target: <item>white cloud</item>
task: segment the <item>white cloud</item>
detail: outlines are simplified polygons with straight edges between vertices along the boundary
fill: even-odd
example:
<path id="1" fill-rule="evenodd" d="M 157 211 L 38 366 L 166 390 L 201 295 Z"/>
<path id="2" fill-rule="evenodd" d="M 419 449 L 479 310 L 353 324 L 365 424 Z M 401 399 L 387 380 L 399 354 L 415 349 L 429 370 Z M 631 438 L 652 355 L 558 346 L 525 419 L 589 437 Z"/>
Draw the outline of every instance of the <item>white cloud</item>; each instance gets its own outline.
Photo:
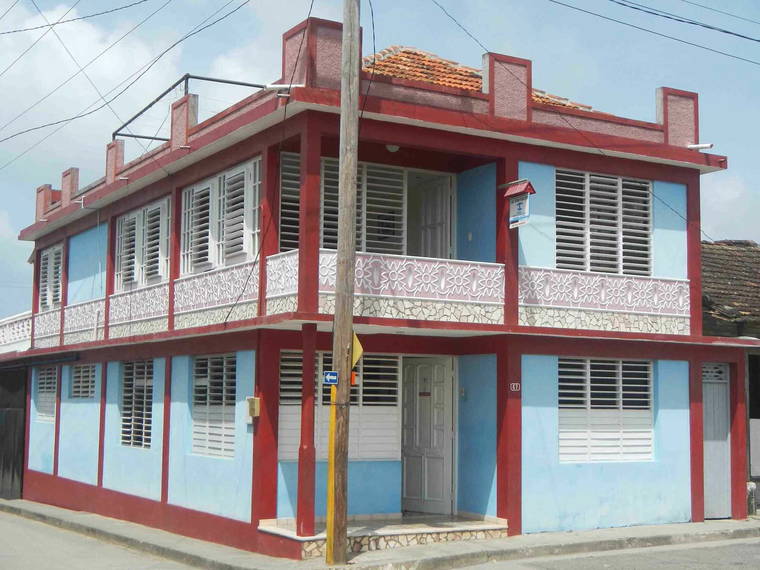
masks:
<path id="1" fill-rule="evenodd" d="M 742 177 L 726 172 L 706 175 L 702 180 L 701 200 L 702 224 L 703 231 L 713 239 L 748 239 L 760 242 L 760 223 L 758 223 L 758 212 L 760 212 L 760 194 L 751 191 L 749 186 Z M 703 234 L 703 239 L 708 239 Z"/>

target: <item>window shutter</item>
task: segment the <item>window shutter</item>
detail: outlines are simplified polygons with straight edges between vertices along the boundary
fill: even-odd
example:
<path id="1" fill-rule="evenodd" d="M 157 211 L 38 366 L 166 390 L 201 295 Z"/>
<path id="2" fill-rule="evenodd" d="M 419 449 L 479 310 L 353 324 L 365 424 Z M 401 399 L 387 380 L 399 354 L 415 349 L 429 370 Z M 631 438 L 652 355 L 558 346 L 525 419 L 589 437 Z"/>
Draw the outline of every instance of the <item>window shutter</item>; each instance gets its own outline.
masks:
<path id="1" fill-rule="evenodd" d="M 586 242 L 586 199 L 585 176 L 579 173 L 557 170 L 556 175 L 556 266 L 561 269 L 586 270 L 587 247 Z"/>
<path id="2" fill-rule="evenodd" d="M 250 235 L 248 249 L 249 253 L 254 259 L 259 257 L 261 201 L 261 157 L 258 157 L 246 166 L 246 175 L 248 178 L 248 182 L 251 206 L 247 207 L 247 227 Z"/>
<path id="3" fill-rule="evenodd" d="M 652 459 L 653 443 L 652 382 L 652 361 L 559 358 L 558 396 L 559 412 L 559 457 L 561 462 L 648 461 Z"/>
<path id="4" fill-rule="evenodd" d="M 55 246 L 52 250 L 52 268 L 50 277 L 51 279 L 51 297 L 52 305 L 55 307 L 59 306 L 61 302 L 62 259 L 63 253 L 61 246 Z"/>
<path id="5" fill-rule="evenodd" d="M 406 221 L 405 212 L 406 176 L 404 169 L 367 164 L 364 170 L 364 176 L 366 180 L 366 192 L 364 198 L 365 209 L 364 224 L 364 251 L 374 253 L 404 255 L 406 251 L 405 242 L 405 229 Z"/>
<path id="6" fill-rule="evenodd" d="M 333 159 L 322 159 L 321 182 L 321 247 L 328 249 L 337 249 L 338 223 L 338 196 L 339 162 Z M 357 192 L 357 218 L 361 217 L 361 209 L 359 205 L 359 198 L 360 192 Z M 360 238 L 357 237 L 357 249 L 361 250 Z M 360 227 L 357 223 L 357 235 L 360 231 Z"/>
<path id="7" fill-rule="evenodd" d="M 49 293 L 49 286 L 51 258 L 50 251 L 48 250 L 43 250 L 40 255 L 39 281 L 38 285 L 39 297 L 39 309 L 43 311 L 51 308 L 51 301 Z"/>
<path id="8" fill-rule="evenodd" d="M 36 400 L 37 420 L 50 421 L 55 420 L 56 410 L 56 402 L 58 379 L 58 366 L 40 367 L 37 372 L 37 389 Z"/>
<path id="9" fill-rule="evenodd" d="M 151 447 L 153 390 L 153 360 L 124 362 L 122 366 L 121 431 L 121 444 L 133 447 L 147 448 Z"/>
<path id="10" fill-rule="evenodd" d="M 193 395 L 192 418 L 193 424 L 192 447 L 193 452 L 205 455 L 227 457 L 234 457 L 235 441 L 236 370 L 236 354 L 199 357 L 194 358 L 193 377 Z"/>
<path id="11" fill-rule="evenodd" d="M 166 201 L 148 207 L 143 210 L 142 268 L 144 277 L 142 281 L 147 282 L 159 280 L 167 275 L 167 247 L 166 238 L 168 223 Z"/>
<path id="12" fill-rule="evenodd" d="M 183 274 L 201 269 L 211 263 L 211 211 L 212 189 L 210 184 L 186 189 L 183 195 L 183 223 L 182 264 Z"/>
<path id="13" fill-rule="evenodd" d="M 225 174 L 220 178 L 220 241 L 222 248 L 222 257 L 226 262 L 231 259 L 243 255 L 246 251 L 246 174 L 244 168 Z"/>
<path id="14" fill-rule="evenodd" d="M 279 405 L 300 405 L 302 397 L 302 374 L 303 372 L 302 351 L 290 351 L 284 350 L 280 352 L 280 366 Z"/>
<path id="15" fill-rule="evenodd" d="M 623 274 L 650 276 L 651 272 L 651 188 L 650 182 L 628 179 L 622 179 L 622 242 Z"/>
<path id="16" fill-rule="evenodd" d="M 363 356 L 360 366 L 361 372 L 362 406 L 397 406 L 398 402 L 401 368 L 399 356 L 389 355 L 368 355 Z"/>
<path id="17" fill-rule="evenodd" d="M 618 229 L 620 217 L 619 208 L 619 180 L 612 177 L 592 174 L 588 176 L 589 216 L 589 270 L 593 272 L 619 273 L 619 258 Z"/>
<path id="18" fill-rule="evenodd" d="M 116 285 L 118 290 L 125 290 L 137 280 L 137 273 L 136 269 L 137 259 L 137 217 L 133 214 L 119 217 L 117 229 L 116 274 Z"/>
<path id="19" fill-rule="evenodd" d="M 71 392 L 70 396 L 74 399 L 85 399 L 94 397 L 95 389 L 95 383 L 96 367 L 93 363 L 88 365 L 75 365 L 72 367 Z"/>
<path id="20" fill-rule="evenodd" d="M 282 152 L 280 156 L 280 222 L 279 226 L 280 234 L 280 251 L 284 252 L 299 248 L 299 212 L 300 190 L 300 155 L 293 153 Z"/>

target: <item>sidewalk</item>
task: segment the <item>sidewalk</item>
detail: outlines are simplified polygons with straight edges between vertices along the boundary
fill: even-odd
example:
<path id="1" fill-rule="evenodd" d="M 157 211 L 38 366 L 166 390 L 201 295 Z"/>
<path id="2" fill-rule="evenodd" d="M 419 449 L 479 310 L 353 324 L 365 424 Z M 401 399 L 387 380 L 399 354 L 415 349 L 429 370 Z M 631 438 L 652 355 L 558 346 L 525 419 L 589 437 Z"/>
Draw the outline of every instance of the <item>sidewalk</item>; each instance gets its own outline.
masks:
<path id="1" fill-rule="evenodd" d="M 544 533 L 494 540 L 451 542 L 361 553 L 351 560 L 351 568 L 358 570 L 433 569 L 450 568 L 496 561 L 645 547 L 760 537 L 760 519 L 754 518 L 744 521 L 716 521 L 607 529 L 580 532 Z M 220 570 L 280 570 L 295 568 L 306 570 L 326 568 L 321 559 L 298 562 L 261 555 L 193 539 L 132 523 L 22 500 L 0 500 L 0 511 L 25 517 L 196 567 Z"/>

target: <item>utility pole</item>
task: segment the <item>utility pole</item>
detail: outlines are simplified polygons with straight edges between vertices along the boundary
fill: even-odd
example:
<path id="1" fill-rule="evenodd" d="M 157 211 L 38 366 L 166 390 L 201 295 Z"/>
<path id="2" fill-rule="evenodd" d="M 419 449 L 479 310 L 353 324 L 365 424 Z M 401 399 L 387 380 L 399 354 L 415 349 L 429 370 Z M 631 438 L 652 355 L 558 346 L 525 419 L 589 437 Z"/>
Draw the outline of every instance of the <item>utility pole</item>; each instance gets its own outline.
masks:
<path id="1" fill-rule="evenodd" d="M 352 362 L 354 281 L 355 277 L 356 178 L 357 172 L 360 55 L 359 30 L 360 0 L 344 0 L 341 73 L 341 97 L 339 169 L 339 195 L 337 267 L 335 294 L 335 310 L 333 330 L 333 367 L 338 373 L 338 385 L 331 387 L 330 429 L 328 451 L 327 525 L 326 560 L 327 564 L 345 564 L 347 560 L 347 482 L 350 388 Z"/>

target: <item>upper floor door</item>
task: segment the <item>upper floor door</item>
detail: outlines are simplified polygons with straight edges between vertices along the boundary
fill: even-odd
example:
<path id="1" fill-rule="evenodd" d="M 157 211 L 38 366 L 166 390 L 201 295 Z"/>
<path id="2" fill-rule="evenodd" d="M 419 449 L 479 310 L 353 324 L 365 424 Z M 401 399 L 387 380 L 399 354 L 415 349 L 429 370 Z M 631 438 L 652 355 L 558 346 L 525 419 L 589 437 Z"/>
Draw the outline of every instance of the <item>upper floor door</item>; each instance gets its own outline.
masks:
<path id="1" fill-rule="evenodd" d="M 451 175 L 438 173 L 410 172 L 408 178 L 408 254 L 417 256 L 441 259 L 453 258 L 452 234 L 453 218 L 452 220 L 453 179 Z"/>

